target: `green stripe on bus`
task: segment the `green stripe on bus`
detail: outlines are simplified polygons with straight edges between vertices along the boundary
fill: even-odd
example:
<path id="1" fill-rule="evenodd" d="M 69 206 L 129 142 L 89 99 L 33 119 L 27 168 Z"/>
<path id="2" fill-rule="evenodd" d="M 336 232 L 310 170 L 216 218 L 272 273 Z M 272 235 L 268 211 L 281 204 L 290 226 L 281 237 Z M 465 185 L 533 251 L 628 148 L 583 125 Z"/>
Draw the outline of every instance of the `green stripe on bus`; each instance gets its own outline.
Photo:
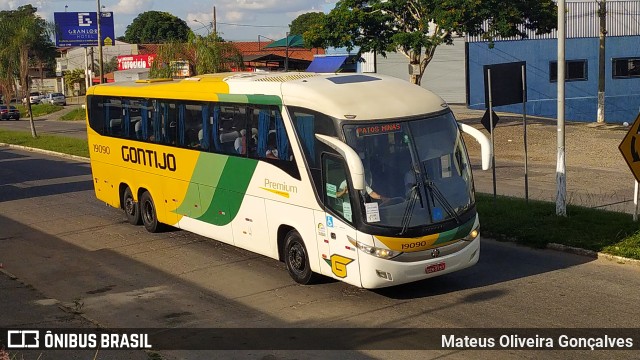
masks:
<path id="1" fill-rule="evenodd" d="M 439 234 L 438 240 L 433 243 L 433 245 L 436 245 L 444 243 L 467 236 L 471 230 L 475 221 L 475 217 L 466 223 L 456 228 L 444 232 Z"/>
<path id="2" fill-rule="evenodd" d="M 175 212 L 179 214 L 195 218 L 201 217 L 207 209 L 203 204 L 210 204 L 212 200 L 215 189 L 216 188 L 229 156 L 206 153 L 200 153 L 198 157 L 190 183 L 187 192 L 183 201 Z M 202 204 L 195 208 L 194 204 Z"/>
<path id="3" fill-rule="evenodd" d="M 281 105 L 282 103 L 280 97 L 273 95 L 259 95 L 221 94 L 217 94 L 218 98 L 218 101 L 223 102 L 239 103 L 257 105 Z"/>
<path id="4" fill-rule="evenodd" d="M 238 212 L 244 198 L 246 191 L 257 166 L 258 160 L 236 157 L 228 157 L 211 201 L 206 207 L 206 211 L 197 219 L 216 225 L 226 225 L 234 219 Z M 204 201 L 201 206 L 205 207 Z"/>

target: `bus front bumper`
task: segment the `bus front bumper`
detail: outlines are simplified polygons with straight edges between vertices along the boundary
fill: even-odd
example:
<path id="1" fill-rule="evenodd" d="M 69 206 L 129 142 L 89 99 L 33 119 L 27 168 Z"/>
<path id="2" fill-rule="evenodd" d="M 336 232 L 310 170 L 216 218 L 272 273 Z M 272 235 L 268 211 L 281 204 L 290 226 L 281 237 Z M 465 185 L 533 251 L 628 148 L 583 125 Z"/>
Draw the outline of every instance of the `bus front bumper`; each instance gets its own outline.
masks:
<path id="1" fill-rule="evenodd" d="M 476 264 L 479 258 L 480 248 L 480 236 L 479 236 L 463 249 L 458 252 L 444 256 L 413 262 L 402 262 L 382 259 L 359 251 L 359 257 L 362 287 L 371 289 L 398 285 L 421 280 L 461 270 Z"/>

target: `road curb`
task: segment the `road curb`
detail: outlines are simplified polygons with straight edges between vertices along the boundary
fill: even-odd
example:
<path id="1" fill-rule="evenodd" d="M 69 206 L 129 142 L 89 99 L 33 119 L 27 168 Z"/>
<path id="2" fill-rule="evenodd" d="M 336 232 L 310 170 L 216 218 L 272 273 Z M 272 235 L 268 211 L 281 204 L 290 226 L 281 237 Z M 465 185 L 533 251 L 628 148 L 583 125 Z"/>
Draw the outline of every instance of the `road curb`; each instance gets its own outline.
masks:
<path id="1" fill-rule="evenodd" d="M 90 159 L 85 157 L 73 155 L 47 150 L 19 145 L 10 144 L 6 143 L 0 143 L 0 146 L 4 146 L 25 151 L 33 152 L 48 155 L 60 157 L 74 160 L 82 162 L 89 163 Z"/>
<path id="2" fill-rule="evenodd" d="M 12 280 L 19 280 L 18 277 L 6 270 L 2 268 L 0 268 L 0 273 L 1 273 L 5 275 Z"/>
<path id="3" fill-rule="evenodd" d="M 594 251 L 564 245 L 555 243 L 550 243 L 546 245 L 548 249 L 565 252 L 597 259 L 605 259 L 610 261 L 614 261 L 620 264 L 628 264 L 638 266 L 640 266 L 640 260 L 633 259 Z"/>

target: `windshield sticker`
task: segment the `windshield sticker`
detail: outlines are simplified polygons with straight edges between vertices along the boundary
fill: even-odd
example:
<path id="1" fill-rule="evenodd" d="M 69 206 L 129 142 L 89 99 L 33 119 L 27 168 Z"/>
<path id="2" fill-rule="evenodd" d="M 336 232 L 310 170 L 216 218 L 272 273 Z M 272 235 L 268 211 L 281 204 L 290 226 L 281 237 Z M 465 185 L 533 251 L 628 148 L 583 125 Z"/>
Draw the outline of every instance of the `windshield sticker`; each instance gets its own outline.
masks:
<path id="1" fill-rule="evenodd" d="M 336 185 L 327 183 L 326 185 L 326 189 L 327 195 L 328 196 L 332 198 L 336 198 L 337 197 L 336 192 L 337 192 L 337 188 Z"/>
<path id="2" fill-rule="evenodd" d="M 433 210 L 433 219 L 434 221 L 438 221 L 443 220 L 444 216 L 443 217 L 443 212 L 441 208 L 435 207 Z"/>
<path id="3" fill-rule="evenodd" d="M 366 221 L 370 223 L 375 222 L 381 222 L 379 210 L 378 203 L 374 202 L 372 203 L 365 203 L 365 205 Z"/>
<path id="4" fill-rule="evenodd" d="M 326 216 L 326 221 L 327 227 L 333 228 L 334 227 L 333 222 L 333 217 L 331 216 Z"/>
<path id="5" fill-rule="evenodd" d="M 346 201 L 348 202 L 343 202 L 343 214 L 346 220 L 348 220 L 350 223 L 352 220 L 352 210 L 350 202 Z"/>
<path id="6" fill-rule="evenodd" d="M 396 132 L 401 131 L 401 123 L 393 123 L 391 124 L 384 124 L 368 126 L 361 126 L 356 128 L 356 132 L 357 136 L 363 136 L 374 135 L 378 134 Z"/>

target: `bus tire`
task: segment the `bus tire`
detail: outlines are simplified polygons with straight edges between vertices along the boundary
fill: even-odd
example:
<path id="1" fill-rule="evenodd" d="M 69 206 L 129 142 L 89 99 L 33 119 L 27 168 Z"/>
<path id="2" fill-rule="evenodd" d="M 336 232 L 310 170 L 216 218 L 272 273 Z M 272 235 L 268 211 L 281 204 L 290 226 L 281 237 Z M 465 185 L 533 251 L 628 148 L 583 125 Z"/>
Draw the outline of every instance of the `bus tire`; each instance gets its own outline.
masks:
<path id="1" fill-rule="evenodd" d="M 134 200 L 132 190 L 127 186 L 124 192 L 122 199 L 122 203 L 124 212 L 128 222 L 133 225 L 140 225 L 142 222 L 140 211 L 139 203 Z"/>
<path id="2" fill-rule="evenodd" d="M 310 267 L 309 257 L 306 248 L 302 239 L 298 232 L 293 230 L 286 235 L 285 242 L 284 260 L 289 274 L 296 283 L 305 285 L 313 283 L 317 278 L 316 274 L 313 273 Z"/>
<path id="3" fill-rule="evenodd" d="M 157 214 L 154 202 L 149 192 L 145 190 L 142 194 L 140 198 L 139 207 L 143 224 L 147 231 L 154 233 L 161 231 L 162 225 L 157 218 Z"/>

